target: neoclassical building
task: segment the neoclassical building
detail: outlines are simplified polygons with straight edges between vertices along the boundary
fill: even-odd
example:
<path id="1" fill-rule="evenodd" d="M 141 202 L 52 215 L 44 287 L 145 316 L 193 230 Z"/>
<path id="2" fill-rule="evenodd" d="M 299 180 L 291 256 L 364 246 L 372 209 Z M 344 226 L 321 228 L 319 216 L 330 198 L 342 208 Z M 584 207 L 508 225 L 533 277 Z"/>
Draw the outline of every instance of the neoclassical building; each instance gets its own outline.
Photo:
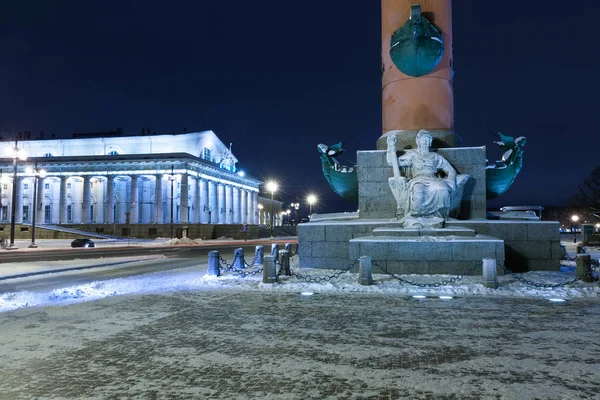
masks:
<path id="1" fill-rule="evenodd" d="M 32 223 L 34 176 L 26 172 L 26 168 L 36 165 L 38 170 L 46 170 L 46 176 L 37 180 L 37 196 L 36 223 L 56 225 L 85 224 L 240 224 L 259 224 L 258 197 L 260 181 L 236 170 L 237 159 L 226 145 L 211 131 L 178 134 L 18 141 L 17 147 L 26 151 L 27 161 L 18 161 L 15 212 L 15 223 Z M 4 142 L 6 153 L 0 161 L 0 202 L 0 224 L 11 222 L 13 162 L 10 153 L 16 142 Z"/>

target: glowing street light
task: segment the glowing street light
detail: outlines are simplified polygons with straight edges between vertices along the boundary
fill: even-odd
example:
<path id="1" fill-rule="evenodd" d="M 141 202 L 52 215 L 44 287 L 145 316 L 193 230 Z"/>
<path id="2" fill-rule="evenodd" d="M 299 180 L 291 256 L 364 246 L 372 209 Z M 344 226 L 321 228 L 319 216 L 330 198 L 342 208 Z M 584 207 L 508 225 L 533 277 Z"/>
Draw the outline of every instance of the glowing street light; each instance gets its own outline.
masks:
<path id="1" fill-rule="evenodd" d="M 311 214 L 312 216 L 312 209 L 313 205 L 317 203 L 317 196 L 313 194 L 309 194 L 307 197 L 307 201 L 309 205 L 309 218 Z"/>
<path id="2" fill-rule="evenodd" d="M 36 218 L 37 202 L 37 197 L 38 195 L 37 191 L 38 181 L 38 177 L 44 179 L 46 175 L 46 171 L 42 169 L 43 170 L 38 170 L 37 165 L 37 161 L 35 161 L 34 168 L 28 167 L 26 170 L 26 174 L 34 177 L 33 198 L 32 224 L 32 233 L 31 244 L 27 247 L 32 248 L 36 248 L 38 247 L 35 241 Z"/>
<path id="3" fill-rule="evenodd" d="M 277 183 L 273 181 L 269 181 L 268 183 L 267 181 L 267 189 L 271 194 L 271 239 L 274 239 L 274 217 L 273 208 L 274 198 L 274 194 L 278 187 Z"/>
<path id="4" fill-rule="evenodd" d="M 17 176 L 17 158 L 23 161 L 27 159 L 26 151 L 18 148 L 18 141 L 15 141 L 15 144 L 13 148 L 9 146 L 5 147 L 5 157 L 13 159 L 13 177 L 12 188 L 11 211 L 10 238 L 9 246 L 5 248 L 8 250 L 18 249 L 17 248 L 14 243 L 15 235 L 16 206 Z"/>

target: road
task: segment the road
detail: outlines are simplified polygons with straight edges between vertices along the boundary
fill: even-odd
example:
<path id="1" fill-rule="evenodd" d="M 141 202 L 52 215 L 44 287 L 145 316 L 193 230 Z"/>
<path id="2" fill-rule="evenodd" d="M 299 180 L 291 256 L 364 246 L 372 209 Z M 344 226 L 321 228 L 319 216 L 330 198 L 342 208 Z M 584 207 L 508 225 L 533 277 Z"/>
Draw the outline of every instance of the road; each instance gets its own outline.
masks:
<path id="1" fill-rule="evenodd" d="M 205 268 L 208 262 L 208 252 L 218 250 L 222 258 L 229 262 L 233 261 L 234 248 L 244 248 L 246 262 L 251 263 L 254 256 L 256 244 L 242 245 L 238 243 L 210 243 L 200 246 L 120 247 L 102 247 L 83 249 L 70 249 L 41 251 L 7 252 L 2 255 L 0 263 L 31 262 L 38 263 L 67 260 L 87 260 L 78 265 L 58 273 L 44 273 L 17 279 L 0 279 L 0 294 L 5 293 L 25 291 L 32 292 L 42 292 L 77 285 L 84 285 L 92 282 L 140 275 L 154 272 L 181 269 L 201 265 Z M 262 241 L 266 254 L 270 251 L 270 245 L 273 241 Z M 98 260 L 92 263 L 88 260 Z M 283 247 L 283 242 L 279 245 Z"/>

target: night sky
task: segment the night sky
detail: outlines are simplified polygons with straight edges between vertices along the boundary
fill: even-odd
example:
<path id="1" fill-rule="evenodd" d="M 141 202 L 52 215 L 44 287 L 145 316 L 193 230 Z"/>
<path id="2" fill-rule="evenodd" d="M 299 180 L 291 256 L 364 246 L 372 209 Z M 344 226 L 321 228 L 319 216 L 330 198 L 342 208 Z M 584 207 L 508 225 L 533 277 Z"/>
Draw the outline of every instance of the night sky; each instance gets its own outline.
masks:
<path id="1" fill-rule="evenodd" d="M 197 1 L 111 0 L 99 2 L 67 0 L 4 1 L 0 7 L 0 132 L 6 137 L 20 131 L 45 132 L 45 136 L 70 137 L 73 132 L 101 132 L 122 128 L 126 134 L 140 134 L 142 126 L 160 134 L 212 129 L 225 143 L 231 142 L 241 169 L 262 180 L 276 178 L 281 184 L 280 198 L 286 202 L 303 201 L 308 191 L 320 193 L 318 212 L 351 211 L 356 207 L 336 197 L 323 179 L 316 144 L 343 141 L 347 152 L 340 160 L 348 165 L 356 160 L 356 150 L 373 150 L 381 133 L 380 0 L 325 0 Z M 507 193 L 487 205 L 565 205 L 578 185 L 599 163 L 599 99 L 597 24 L 600 2 L 588 0 L 577 2 L 534 0 L 523 2 L 454 0 L 455 128 L 464 146 L 487 146 L 490 161 L 501 157 L 491 132 L 527 137 L 523 170 Z"/>

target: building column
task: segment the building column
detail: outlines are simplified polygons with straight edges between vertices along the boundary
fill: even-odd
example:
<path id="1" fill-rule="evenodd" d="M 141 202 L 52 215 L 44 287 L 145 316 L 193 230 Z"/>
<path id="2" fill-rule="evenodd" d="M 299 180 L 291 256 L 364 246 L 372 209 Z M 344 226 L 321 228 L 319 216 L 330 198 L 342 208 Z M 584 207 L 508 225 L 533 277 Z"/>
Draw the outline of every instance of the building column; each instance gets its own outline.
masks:
<path id="1" fill-rule="evenodd" d="M 233 189 L 231 185 L 225 185 L 225 223 L 228 224 L 232 224 L 233 222 Z"/>
<path id="2" fill-rule="evenodd" d="M 23 194 L 24 188 L 23 190 L 24 177 L 17 177 L 16 201 L 14 205 L 15 209 L 15 223 L 19 224 L 23 222 Z"/>
<path id="3" fill-rule="evenodd" d="M 84 176 L 83 178 L 82 213 L 82 218 L 81 223 L 86 223 L 84 224 L 90 223 L 90 216 L 91 194 L 91 181 L 89 176 Z"/>
<path id="4" fill-rule="evenodd" d="M 36 207 L 36 224 L 42 224 L 44 221 L 44 205 L 45 193 L 44 186 L 45 188 L 44 182 L 44 178 L 37 178 L 37 202 L 34 198 L 35 203 L 34 207 Z"/>
<path id="5" fill-rule="evenodd" d="M 61 176 L 60 179 L 60 186 L 59 209 L 59 224 L 67 224 L 67 202 L 68 198 L 67 193 L 67 177 Z"/>
<path id="6" fill-rule="evenodd" d="M 209 218 L 209 190 L 207 181 L 203 179 L 199 179 L 198 183 L 199 187 L 200 195 L 200 206 L 199 213 L 200 211 L 199 222 L 202 223 L 210 223 Z"/>
<path id="7" fill-rule="evenodd" d="M 161 224 L 164 222 L 163 218 L 163 214 L 162 209 L 163 211 L 162 187 L 163 179 L 162 181 L 163 175 L 158 173 L 155 177 L 155 189 L 154 212 L 154 224 Z"/>
<path id="8" fill-rule="evenodd" d="M 252 192 L 250 191 L 246 191 L 246 220 L 248 224 L 255 224 L 257 220 L 258 222 L 258 215 L 256 219 L 255 220 L 252 205 Z"/>
<path id="9" fill-rule="evenodd" d="M 240 219 L 242 224 L 245 223 L 249 223 L 247 216 L 247 191 L 244 189 L 240 189 Z"/>
<path id="10" fill-rule="evenodd" d="M 106 187 L 105 210 L 105 223 L 109 224 L 115 222 L 114 208 L 114 176 L 107 176 L 106 183 Z"/>
<path id="11" fill-rule="evenodd" d="M 225 187 L 223 184 L 219 183 L 217 185 L 217 220 L 219 224 L 224 224 L 226 223 L 225 214 Z"/>
<path id="12" fill-rule="evenodd" d="M 139 196 L 138 175 L 130 175 L 131 182 L 130 191 L 130 200 L 128 210 L 126 210 L 126 213 L 129 213 L 129 223 L 134 224 L 138 224 L 139 206 Z"/>
<path id="13" fill-rule="evenodd" d="M 209 215 L 209 224 L 218 224 L 218 217 L 219 213 L 218 206 L 217 191 L 216 182 L 208 181 L 208 191 L 209 203 L 208 207 Z"/>
<path id="14" fill-rule="evenodd" d="M 251 212 L 252 217 L 253 221 L 253 225 L 258 223 L 258 192 L 252 192 L 251 194 L 252 202 L 251 200 L 252 206 L 251 210 L 249 210 L 249 214 Z"/>
<path id="15" fill-rule="evenodd" d="M 197 224 L 199 221 L 199 211 L 200 195 L 198 181 L 200 179 L 196 177 L 191 179 L 190 187 L 191 191 L 190 197 L 192 198 L 191 211 L 189 224 Z"/>
<path id="16" fill-rule="evenodd" d="M 241 223 L 240 218 L 240 188 L 233 185 L 232 189 L 233 197 L 232 196 L 233 202 L 233 223 L 235 224 L 239 224 Z"/>
<path id="17" fill-rule="evenodd" d="M 180 195 L 180 217 L 179 222 L 186 225 L 189 221 L 189 176 L 186 171 L 186 173 L 182 174 L 181 178 Z"/>

